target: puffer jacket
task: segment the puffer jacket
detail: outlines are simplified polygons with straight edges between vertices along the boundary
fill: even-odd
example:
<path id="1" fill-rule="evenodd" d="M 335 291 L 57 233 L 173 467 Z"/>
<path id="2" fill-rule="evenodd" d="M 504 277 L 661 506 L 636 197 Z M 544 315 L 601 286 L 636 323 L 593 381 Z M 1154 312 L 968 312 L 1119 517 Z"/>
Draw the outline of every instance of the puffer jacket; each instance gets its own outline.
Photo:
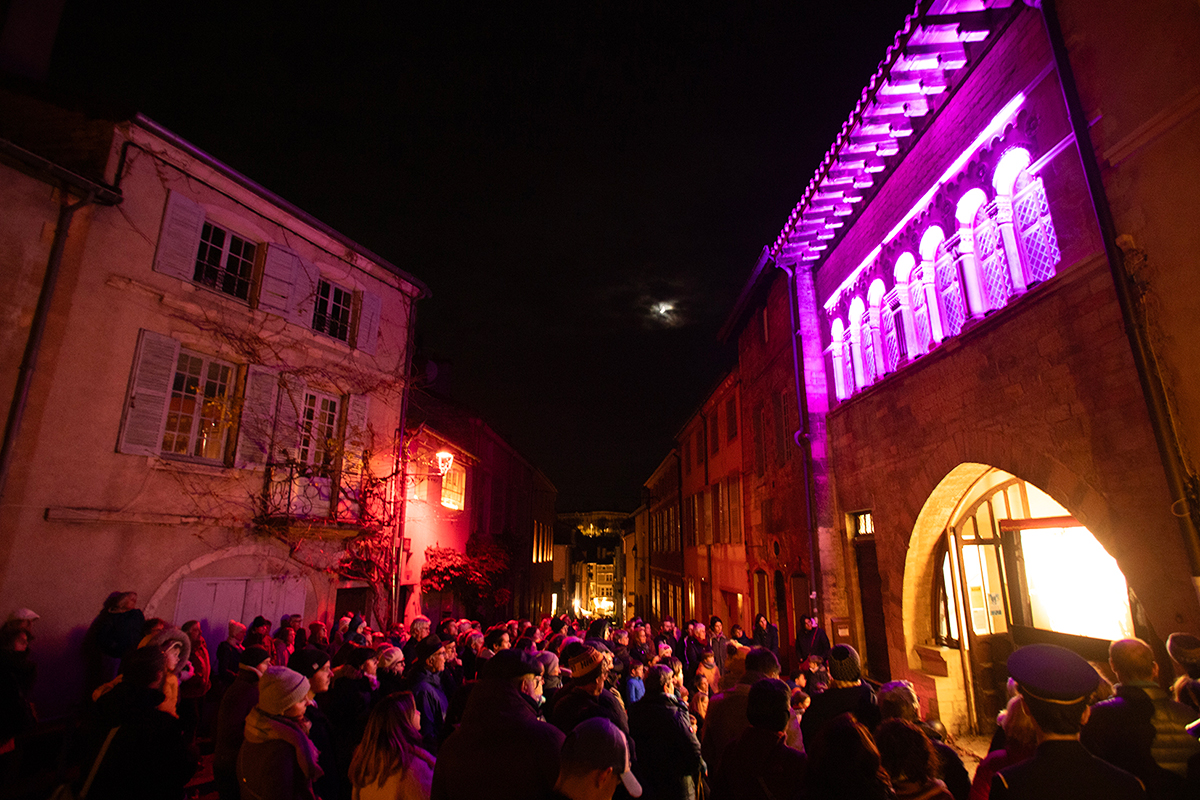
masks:
<path id="1" fill-rule="evenodd" d="M 1080 740 L 1092 754 L 1153 783 L 1153 776 L 1147 773 L 1154 765 L 1186 777 L 1188 760 L 1200 752 L 1200 742 L 1187 733 L 1186 728 L 1196 717 L 1196 713 L 1186 705 L 1176 702 L 1155 683 L 1117 684 L 1116 696 L 1093 706 L 1090 717 L 1081 734 Z"/>

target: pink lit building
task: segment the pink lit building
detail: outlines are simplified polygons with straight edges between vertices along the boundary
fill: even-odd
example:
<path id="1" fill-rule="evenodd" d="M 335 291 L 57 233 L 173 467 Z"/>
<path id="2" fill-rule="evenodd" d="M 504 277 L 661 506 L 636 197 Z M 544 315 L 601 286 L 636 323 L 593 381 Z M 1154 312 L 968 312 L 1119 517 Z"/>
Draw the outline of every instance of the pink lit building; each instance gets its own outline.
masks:
<path id="1" fill-rule="evenodd" d="M 81 698 L 80 644 L 88 625 L 113 590 L 136 590 L 143 611 L 176 624 L 199 618 L 212 648 L 225 637 L 226 621 L 295 614 L 333 624 L 337 607 L 357 603 L 387 624 L 398 527 L 397 463 L 415 302 L 428 291 L 413 277 L 146 118 L 114 119 L 66 110 L 5 91 L 0 96 L 0 293 L 5 297 L 0 402 L 8 417 L 0 492 L 0 599 L 38 611 L 39 710 L 52 717 Z"/>
<path id="2" fill-rule="evenodd" d="M 773 244 L 750 278 L 731 322 L 744 344 L 761 309 L 789 310 L 796 368 L 792 372 L 790 435 L 812 467 L 788 501 L 792 510 L 813 509 L 802 531 L 816 538 L 818 611 L 832 638 L 855 643 L 872 678 L 908 678 L 916 684 L 927 713 L 956 731 L 989 730 L 1004 701 L 1005 659 L 1014 647 L 1033 641 L 1057 641 L 1101 662 L 1112 638 L 1136 634 L 1152 643 L 1167 674 L 1162 642 L 1174 630 L 1200 631 L 1200 541 L 1196 534 L 1196 453 L 1200 434 L 1200 346 L 1194 333 L 1200 193 L 1193 178 L 1200 170 L 1200 8 L 1194 2 L 1013 2 L 1009 0 L 922 0 L 904 24 Z M 753 486 L 747 491 L 750 525 L 765 516 Z M 742 355 L 742 404 L 755 407 Z"/>

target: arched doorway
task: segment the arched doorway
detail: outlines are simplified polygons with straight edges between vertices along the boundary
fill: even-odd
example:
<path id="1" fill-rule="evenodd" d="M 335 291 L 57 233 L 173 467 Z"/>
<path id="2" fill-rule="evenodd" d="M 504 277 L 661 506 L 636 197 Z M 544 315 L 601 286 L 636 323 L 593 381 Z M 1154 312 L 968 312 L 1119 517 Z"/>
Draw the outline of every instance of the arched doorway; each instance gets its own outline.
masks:
<path id="1" fill-rule="evenodd" d="M 927 503 L 912 537 L 905 584 L 906 617 L 915 613 L 912 641 L 931 643 L 917 648 L 922 667 L 935 674 L 940 708 L 958 717 L 956 727 L 989 732 L 1006 700 L 1006 659 L 1015 647 L 1041 640 L 1065 645 L 1094 660 L 1104 660 L 1109 640 L 1134 635 L 1134 601 L 1119 567 L 1087 528 L 1068 510 L 1036 486 L 1006 472 L 983 465 L 962 465 L 948 476 Z M 928 590 L 914 591 L 909 582 L 926 582 Z M 927 552 L 927 559 L 914 559 L 914 548 Z M 939 656 L 944 669 L 936 669 Z"/>

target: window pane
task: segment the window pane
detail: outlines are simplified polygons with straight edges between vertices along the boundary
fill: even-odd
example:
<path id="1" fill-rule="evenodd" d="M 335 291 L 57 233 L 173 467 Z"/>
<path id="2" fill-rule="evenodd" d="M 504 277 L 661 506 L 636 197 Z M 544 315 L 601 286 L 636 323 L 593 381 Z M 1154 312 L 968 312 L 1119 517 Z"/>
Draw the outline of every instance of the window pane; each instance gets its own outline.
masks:
<path id="1" fill-rule="evenodd" d="M 1134 636 L 1126 582 L 1116 562 L 1085 527 L 1081 527 L 1023 530 L 1020 534 L 1033 626 L 1037 628 L 1109 640 Z"/>
<path id="2" fill-rule="evenodd" d="M 1003 600 L 1000 569 L 995 545 L 967 545 L 962 548 L 964 567 L 964 580 L 972 629 L 976 636 L 1007 632 L 1007 623 Z"/>
<path id="3" fill-rule="evenodd" d="M 223 363 L 206 359 L 200 355 L 183 351 L 179 357 L 174 377 L 162 447 L 164 453 L 218 460 L 224 457 L 229 428 L 227 406 L 233 367 Z"/>

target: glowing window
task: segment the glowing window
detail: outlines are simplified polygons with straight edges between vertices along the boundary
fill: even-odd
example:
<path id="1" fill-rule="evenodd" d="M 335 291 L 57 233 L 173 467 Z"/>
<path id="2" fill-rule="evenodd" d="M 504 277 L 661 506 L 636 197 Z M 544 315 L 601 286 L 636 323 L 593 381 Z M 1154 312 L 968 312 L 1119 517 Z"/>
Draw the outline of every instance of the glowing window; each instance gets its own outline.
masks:
<path id="1" fill-rule="evenodd" d="M 180 350 L 172 385 L 161 451 L 167 454 L 213 460 L 220 460 L 224 458 L 230 427 L 229 398 L 233 372 L 232 365 L 207 358 L 197 353 Z"/>
<path id="2" fill-rule="evenodd" d="M 980 207 L 975 216 L 973 232 L 977 268 L 987 309 L 1002 309 L 1014 292 L 1010 270 L 1003 244 L 1000 227 L 997 221 L 997 212 L 996 203 L 992 202 Z"/>
<path id="3" fill-rule="evenodd" d="M 1022 172 L 1017 179 L 1013 201 L 1013 216 L 1026 277 L 1030 284 L 1046 280 L 1053 276 L 1057 265 L 1061 260 L 1061 254 L 1049 208 L 1044 185 L 1041 178 L 1029 176 L 1028 172 Z"/>
<path id="4" fill-rule="evenodd" d="M 973 632 L 977 635 L 988 635 L 1007 632 L 1008 628 L 1004 603 L 1002 570 L 999 561 L 999 548 L 993 544 L 972 544 L 961 547 L 969 615 Z"/>
<path id="5" fill-rule="evenodd" d="M 910 301 L 913 313 L 913 318 L 918 350 L 922 352 L 927 352 L 933 344 L 928 302 L 927 300 L 924 271 L 918 268 L 912 273 L 913 278 L 909 285 Z"/>
<path id="6" fill-rule="evenodd" d="M 885 363 L 888 371 L 894 371 L 907 360 L 907 347 L 905 337 L 901 307 L 899 299 L 893 296 L 881 313 L 881 323 L 883 327 L 883 333 L 885 352 Z"/>
<path id="7" fill-rule="evenodd" d="M 966 317 L 965 304 L 959 271 L 959 257 L 956 246 L 959 237 L 955 236 L 941 243 L 938 247 L 934 269 L 940 314 L 946 336 L 953 336 L 960 333 Z"/>
<path id="8" fill-rule="evenodd" d="M 948 548 L 943 548 L 941 564 L 936 587 L 935 614 L 935 636 L 937 643 L 943 646 L 957 647 L 959 642 L 958 622 L 954 598 L 955 597 L 950 552 Z"/>
<path id="9" fill-rule="evenodd" d="M 441 505 L 450 509 L 462 510 L 465 506 L 465 468 L 460 465 L 453 465 L 449 471 L 442 477 Z"/>
<path id="10" fill-rule="evenodd" d="M 865 385 L 872 385 L 877 378 L 876 369 L 874 338 L 868 319 L 864 316 L 861 326 L 861 332 L 860 336 L 863 366 L 864 380 Z"/>
<path id="11" fill-rule="evenodd" d="M 315 468 L 315 474 L 320 477 L 330 477 L 337 449 L 336 432 L 339 400 L 331 396 L 310 392 L 305 392 L 300 422 L 301 426 L 298 461 Z"/>
<path id="12" fill-rule="evenodd" d="M 1070 527 L 1020 530 L 1020 544 L 1023 555 L 1033 627 L 1107 640 L 1134 636 L 1127 583 L 1116 562 L 1085 527 Z"/>
<path id="13" fill-rule="evenodd" d="M 194 281 L 245 301 L 248 297 L 256 250 L 256 245 L 228 231 L 209 222 L 205 222 L 202 230 L 201 241 L 197 255 L 194 274 Z"/>

